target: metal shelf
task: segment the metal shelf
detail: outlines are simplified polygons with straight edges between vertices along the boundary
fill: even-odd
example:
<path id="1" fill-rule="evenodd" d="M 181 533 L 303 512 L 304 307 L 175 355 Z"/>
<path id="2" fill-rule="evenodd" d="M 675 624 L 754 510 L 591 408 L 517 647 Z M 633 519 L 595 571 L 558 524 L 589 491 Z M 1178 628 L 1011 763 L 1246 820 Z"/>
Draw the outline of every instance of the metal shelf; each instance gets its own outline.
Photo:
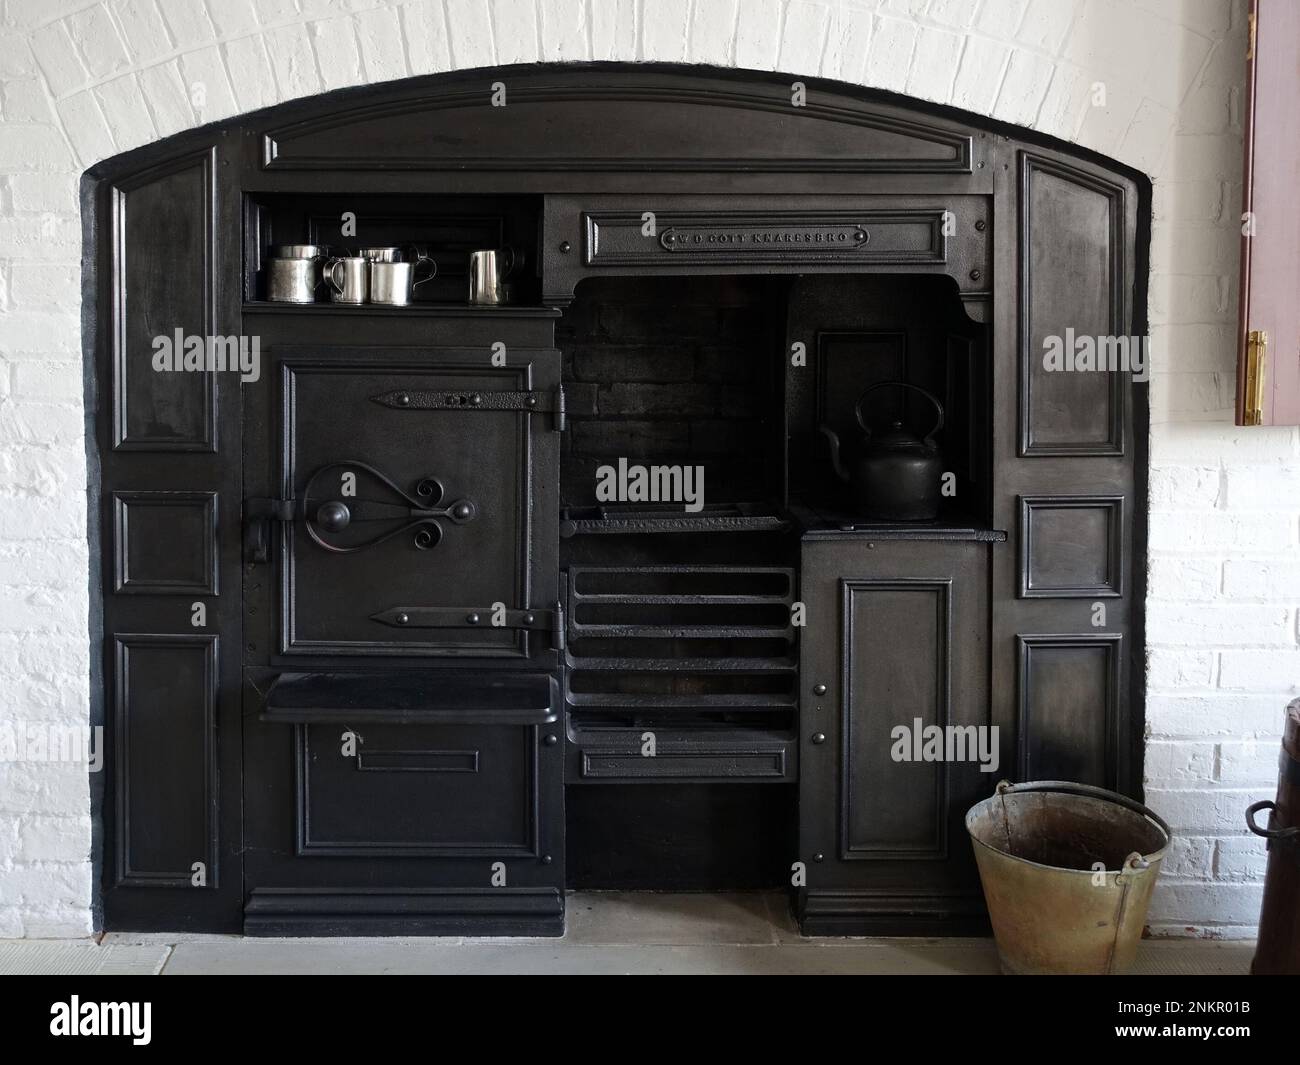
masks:
<path id="1" fill-rule="evenodd" d="M 267 313 L 279 315 L 306 315 L 319 314 L 353 316 L 372 315 L 407 317 L 457 317 L 558 318 L 561 314 L 560 309 L 544 306 L 518 305 L 500 305 L 494 306 L 453 303 L 415 303 L 399 306 L 372 303 L 360 304 L 347 304 L 327 302 L 299 303 L 258 300 L 244 301 L 243 308 L 244 313 Z"/>

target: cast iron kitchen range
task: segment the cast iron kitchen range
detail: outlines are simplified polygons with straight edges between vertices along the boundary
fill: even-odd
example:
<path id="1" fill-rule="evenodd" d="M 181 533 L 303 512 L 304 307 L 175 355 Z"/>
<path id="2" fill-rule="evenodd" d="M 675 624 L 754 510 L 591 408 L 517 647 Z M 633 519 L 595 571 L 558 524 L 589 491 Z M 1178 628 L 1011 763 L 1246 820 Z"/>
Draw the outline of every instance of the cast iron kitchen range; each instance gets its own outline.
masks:
<path id="1" fill-rule="evenodd" d="M 801 108 L 775 75 L 600 64 L 509 68 L 416 79 L 286 104 L 174 137 L 95 167 L 88 187 L 94 308 L 88 321 L 104 648 L 96 698 L 111 753 L 101 795 L 104 927 L 265 934 L 562 934 L 566 889 L 784 889 L 809 934 L 956 933 L 987 926 L 963 814 L 1002 778 L 1072 780 L 1137 795 L 1141 778 L 1146 386 L 1126 372 L 1055 372 L 1042 353 L 1052 338 L 1141 335 L 1148 187 L 1138 174 L 1074 149 L 895 97 L 811 81 Z M 996 765 L 897 756 L 894 729 L 997 727 Z M 184 357 L 155 368 L 157 335 L 257 355 L 255 373 L 187 372 Z M 703 485 L 702 497 L 634 489 L 646 472 L 657 486 Z M 490 107 L 493 81 L 509 85 L 509 107 Z M 597 489 L 615 469 L 619 494 Z"/>

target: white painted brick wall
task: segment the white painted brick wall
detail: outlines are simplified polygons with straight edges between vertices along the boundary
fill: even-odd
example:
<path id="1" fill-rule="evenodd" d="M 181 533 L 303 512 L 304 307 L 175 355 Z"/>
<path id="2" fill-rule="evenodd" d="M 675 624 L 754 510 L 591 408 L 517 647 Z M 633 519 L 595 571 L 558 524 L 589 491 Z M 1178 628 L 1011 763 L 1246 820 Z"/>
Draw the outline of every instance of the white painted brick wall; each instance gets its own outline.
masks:
<path id="1" fill-rule="evenodd" d="M 97 160 L 198 124 L 335 87 L 466 67 L 543 60 L 665 60 L 740 66 L 851 81 L 964 107 L 1082 144 L 1147 171 L 1155 183 L 1150 309 L 1156 357 L 1153 379 L 1147 767 L 1149 801 L 1169 817 L 1179 837 L 1151 912 L 1153 927 L 1176 934 L 1249 934 L 1258 913 L 1264 849 L 1244 831 L 1242 810 L 1272 790 L 1282 707 L 1300 688 L 1300 440 L 1295 429 L 1235 429 L 1231 422 L 1245 32 L 1242 0 L 506 0 L 0 0 L 0 661 L 0 713 L 5 721 L 85 722 L 89 684 L 83 436 L 80 394 L 78 174 Z M 69 768 L 0 762 L 0 936 L 82 936 L 91 930 L 90 800 L 85 775 Z M 1096 83 L 1105 83 L 1105 103 L 1093 106 Z"/>

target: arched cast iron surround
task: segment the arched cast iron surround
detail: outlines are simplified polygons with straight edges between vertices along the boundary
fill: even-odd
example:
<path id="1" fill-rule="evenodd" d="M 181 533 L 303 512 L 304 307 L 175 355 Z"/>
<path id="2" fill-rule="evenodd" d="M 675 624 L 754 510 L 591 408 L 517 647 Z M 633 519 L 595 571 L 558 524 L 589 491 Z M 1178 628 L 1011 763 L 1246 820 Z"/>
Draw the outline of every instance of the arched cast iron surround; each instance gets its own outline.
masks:
<path id="1" fill-rule="evenodd" d="M 1011 537 L 991 565 L 989 698 L 1013 759 L 1032 768 L 1035 703 L 1025 693 L 1051 649 L 1092 649 L 1079 598 L 1115 593 L 1122 632 L 1105 635 L 1114 693 L 1107 720 L 1109 782 L 1135 795 L 1140 788 L 1147 427 L 1145 387 L 1106 398 L 1113 431 L 1101 446 L 1065 447 L 1034 434 L 1034 381 L 1022 371 L 1038 327 L 1030 305 L 1051 262 L 1051 239 L 1033 220 L 1077 192 L 1109 213 L 1108 304 L 1116 331 L 1144 336 L 1150 189 L 1143 175 L 1089 152 L 957 110 L 816 79 L 803 79 L 808 107 L 791 110 L 791 79 L 777 74 L 666 65 L 578 64 L 463 71 L 323 94 L 186 132 L 95 165 L 83 183 L 86 253 L 84 328 L 88 460 L 96 499 L 89 528 L 93 559 L 125 557 L 129 536 L 148 537 L 148 527 L 130 522 L 129 493 L 197 493 L 215 505 L 213 581 L 179 582 L 174 594 L 201 596 L 211 585 L 214 622 L 203 632 L 181 628 L 168 613 L 181 602 L 131 594 L 105 565 L 92 581 L 92 630 L 105 636 L 92 681 L 92 723 L 107 723 L 113 757 L 95 808 L 102 819 L 103 904 L 111 927 L 240 928 L 246 895 L 240 779 L 249 770 L 239 745 L 241 695 L 261 682 L 242 671 L 248 619 L 237 606 L 244 575 L 235 543 L 244 492 L 238 386 L 223 378 L 205 385 L 197 433 L 169 437 L 132 422 L 129 363 L 139 348 L 131 318 L 143 299 L 180 297 L 147 262 L 167 263 L 167 231 L 151 249 L 129 227 L 135 202 L 173 223 L 183 215 L 196 227 L 197 279 L 183 297 L 201 304 L 201 327 L 218 336 L 244 332 L 245 193 L 496 193 L 544 198 L 543 300 L 562 308 L 592 270 L 589 228 L 648 198 L 677 198 L 690 217 L 704 201 L 745 196 L 746 209 L 817 211 L 846 197 L 983 197 L 990 206 L 986 246 L 963 233 L 962 254 L 986 251 L 988 261 L 872 263 L 867 271 L 938 272 L 953 276 L 969 315 L 991 327 L 995 418 L 988 523 Z M 200 781 L 202 794 L 181 828 L 209 873 L 205 887 L 191 887 L 188 863 L 135 868 L 125 766 L 149 763 L 150 749 L 132 754 L 125 729 L 134 711 L 127 662 L 154 646 L 176 650 L 203 709 L 188 771 L 172 783 Z M 1111 585 L 1038 596 L 1026 544 L 1058 496 L 1066 507 L 1098 507 L 1119 558 Z M 852 887 L 835 886 L 824 901 L 825 928 L 850 929 L 869 912 Z M 906 887 L 891 888 L 878 914 L 916 906 Z M 493 82 L 504 82 L 510 103 L 498 112 L 486 102 Z M 650 270 L 645 264 L 612 262 L 606 275 Z M 695 263 L 681 272 L 728 272 L 735 265 Z M 778 274 L 792 268 L 775 261 L 739 267 Z M 542 109 L 561 117 L 542 127 L 523 118 Z M 834 272 L 835 267 L 804 261 L 798 272 Z M 1094 471 L 1074 475 L 1069 463 L 1083 461 Z M 1117 490 L 1108 471 L 1127 471 Z M 1069 284 L 1046 277 L 1050 293 Z"/>

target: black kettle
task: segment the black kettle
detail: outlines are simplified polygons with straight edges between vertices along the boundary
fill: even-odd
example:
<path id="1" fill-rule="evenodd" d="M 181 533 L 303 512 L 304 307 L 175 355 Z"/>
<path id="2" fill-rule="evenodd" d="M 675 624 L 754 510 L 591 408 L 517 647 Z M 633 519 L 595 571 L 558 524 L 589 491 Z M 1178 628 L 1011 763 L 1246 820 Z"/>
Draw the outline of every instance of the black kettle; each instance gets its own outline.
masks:
<path id="1" fill-rule="evenodd" d="M 832 464 L 837 476 L 852 487 L 856 506 L 865 517 L 887 521 L 927 521 L 938 516 L 944 458 L 932 439 L 944 426 L 944 409 L 935 396 L 919 386 L 900 381 L 888 381 L 870 386 L 861 393 L 854 406 L 855 416 L 864 433 L 858 452 L 848 466 L 841 456 L 841 442 L 830 426 L 822 425 L 820 430 L 830 442 Z M 881 388 L 904 388 L 920 393 L 933 405 L 938 415 L 935 426 L 921 439 L 906 430 L 901 421 L 895 421 L 886 428 L 873 431 L 864 418 L 863 404 L 869 394 Z"/>

